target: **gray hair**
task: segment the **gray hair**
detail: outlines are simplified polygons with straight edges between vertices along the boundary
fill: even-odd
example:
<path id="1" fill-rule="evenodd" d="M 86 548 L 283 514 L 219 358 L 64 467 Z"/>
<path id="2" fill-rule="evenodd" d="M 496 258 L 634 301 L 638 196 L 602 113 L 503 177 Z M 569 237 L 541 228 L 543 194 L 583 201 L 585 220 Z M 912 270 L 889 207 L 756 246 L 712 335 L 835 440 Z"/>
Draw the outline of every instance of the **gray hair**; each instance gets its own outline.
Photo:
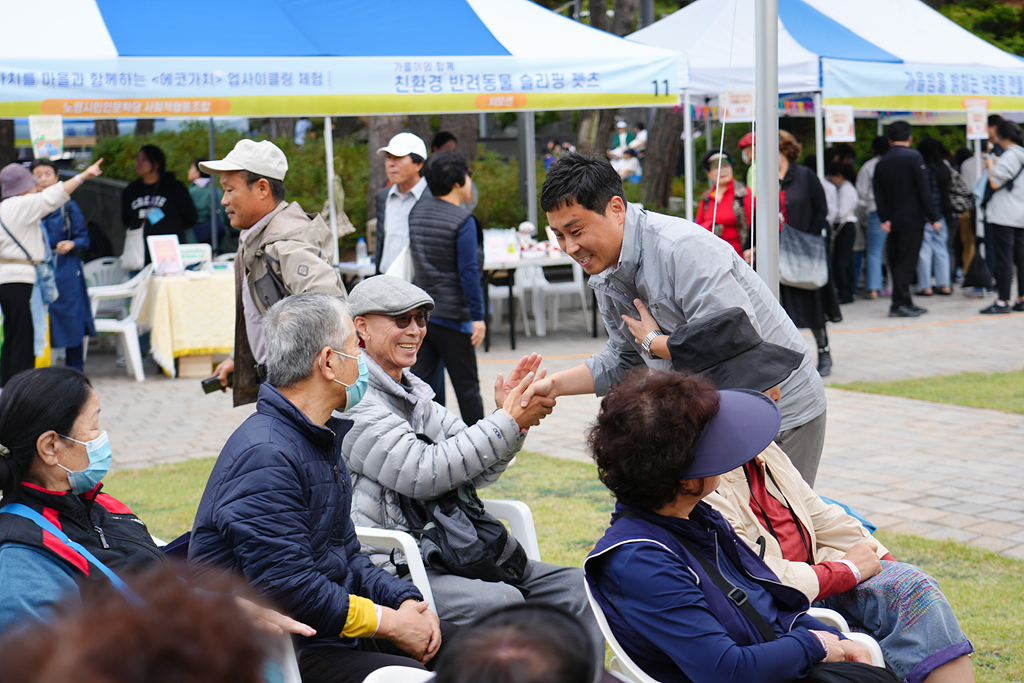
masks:
<path id="1" fill-rule="evenodd" d="M 309 377 L 317 357 L 326 345 L 340 352 L 354 330 L 347 303 L 331 295 L 320 293 L 303 293 L 287 297 L 274 305 L 265 313 L 262 325 L 266 355 L 267 381 L 276 388 L 286 388 Z"/>

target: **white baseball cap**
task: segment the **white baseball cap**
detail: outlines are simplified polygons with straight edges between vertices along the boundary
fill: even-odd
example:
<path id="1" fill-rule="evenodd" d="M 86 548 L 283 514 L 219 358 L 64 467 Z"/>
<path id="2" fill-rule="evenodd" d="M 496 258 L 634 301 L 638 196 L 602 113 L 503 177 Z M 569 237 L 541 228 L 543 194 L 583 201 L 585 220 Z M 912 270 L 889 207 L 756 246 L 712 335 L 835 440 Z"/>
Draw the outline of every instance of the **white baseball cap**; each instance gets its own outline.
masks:
<path id="1" fill-rule="evenodd" d="M 621 120 L 616 123 L 616 128 L 628 128 L 628 126 L 626 122 Z"/>
<path id="2" fill-rule="evenodd" d="M 425 144 L 421 138 L 412 133 L 404 132 L 396 135 L 390 140 L 388 145 L 377 150 L 378 155 L 386 153 L 396 157 L 401 157 L 413 154 L 419 155 L 422 159 L 426 159 L 427 153 Z"/>
<path id="3" fill-rule="evenodd" d="M 247 138 L 239 141 L 231 152 L 223 160 L 200 162 L 199 169 L 204 172 L 211 174 L 218 174 L 230 171 L 248 171 L 263 176 L 283 181 L 288 169 L 288 163 L 285 154 L 273 143 L 269 141 L 256 142 Z"/>

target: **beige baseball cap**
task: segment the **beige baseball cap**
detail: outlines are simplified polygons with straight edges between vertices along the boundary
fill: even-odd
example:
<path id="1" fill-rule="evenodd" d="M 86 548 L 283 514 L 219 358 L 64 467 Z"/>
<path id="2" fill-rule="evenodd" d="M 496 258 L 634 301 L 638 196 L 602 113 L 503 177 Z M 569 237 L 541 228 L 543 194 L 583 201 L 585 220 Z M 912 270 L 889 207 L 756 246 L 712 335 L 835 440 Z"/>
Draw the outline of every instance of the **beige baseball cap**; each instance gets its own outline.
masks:
<path id="1" fill-rule="evenodd" d="M 425 144 L 422 139 L 414 134 L 407 132 L 403 132 L 398 134 L 391 138 L 388 145 L 377 150 L 378 155 L 386 153 L 396 157 L 403 157 L 412 154 L 419 155 L 422 159 L 426 159 L 427 153 Z"/>
<path id="2" fill-rule="evenodd" d="M 288 163 L 285 154 L 273 143 L 269 141 L 256 142 L 247 138 L 239 141 L 231 152 L 223 160 L 200 162 L 199 169 L 204 172 L 211 174 L 218 174 L 230 171 L 248 171 L 263 176 L 283 181 L 288 169 Z"/>

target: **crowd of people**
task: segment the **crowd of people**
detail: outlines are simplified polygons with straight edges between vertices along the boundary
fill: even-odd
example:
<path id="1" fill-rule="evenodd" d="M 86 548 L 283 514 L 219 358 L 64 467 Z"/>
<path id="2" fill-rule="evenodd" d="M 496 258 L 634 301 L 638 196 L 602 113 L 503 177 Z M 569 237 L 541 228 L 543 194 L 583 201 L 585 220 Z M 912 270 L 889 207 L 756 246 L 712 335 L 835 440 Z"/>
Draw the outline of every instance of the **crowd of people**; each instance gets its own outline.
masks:
<path id="1" fill-rule="evenodd" d="M 782 227 L 830 240 L 827 283 L 810 289 L 786 284 L 778 301 L 750 266 L 756 196 L 733 176 L 731 156 L 712 152 L 701 163 L 712 187 L 701 199 L 697 224 L 626 202 L 622 174 L 611 161 L 562 150 L 548 170 L 539 201 L 559 247 L 589 275 L 610 341 L 584 363 L 549 375 L 536 353 L 523 358 L 494 384 L 494 410 L 485 413 L 474 353 L 484 334 L 481 243 L 471 165 L 453 138 L 435 139 L 430 155 L 421 138 L 403 131 L 381 149 L 390 185 L 377 192 L 377 273 L 347 291 L 328 261 L 330 234 L 322 218 L 284 200 L 288 159 L 273 143 L 242 140 L 224 159 L 195 162 L 195 175 L 218 176 L 228 220 L 238 234 L 234 352 L 215 372 L 238 405 L 255 402 L 255 411 L 229 437 L 210 473 L 190 534 L 160 550 L 137 515 L 102 489 L 115 454 L 100 420 L 100 396 L 78 368 L 9 366 L 5 336 L 0 422 L 0 656 L 19 681 L 42 681 L 84 668 L 126 682 L 125 660 L 144 670 L 172 651 L 181 665 L 178 681 L 267 680 L 274 637 L 290 633 L 305 683 L 359 681 L 385 666 L 435 670 L 437 681 L 595 681 L 603 677 L 604 639 L 588 600 L 589 590 L 622 648 L 657 681 L 824 681 L 972 683 L 971 645 L 934 578 L 897 559 L 853 516 L 813 492 L 828 419 L 822 377 L 831 365 L 825 324 L 841 320 L 840 303 L 851 302 L 865 261 L 869 294 L 872 279 L 871 224 L 886 240 L 895 316 L 910 310 L 909 287 L 914 271 L 934 293 L 948 288 L 953 263 L 938 258 L 955 176 L 930 143 L 917 153 L 907 124 L 892 124 L 887 141 L 857 175 L 842 148 L 828 162 L 828 190 L 799 159 L 802 149 L 790 133 L 779 134 Z M 616 500 L 610 526 L 580 569 L 531 560 L 515 537 L 488 513 L 477 492 L 502 477 L 535 427 L 572 393 L 604 396 L 586 440 L 600 479 Z M 54 250 L 71 255 L 76 245 L 73 209 L 60 210 L 82 177 L 36 191 L 52 169 L 39 166 L 37 174 L 4 168 L 0 218 L 24 236 L 45 216 Z M 191 199 L 165 175 L 162 154 L 143 148 L 129 204 L 133 229 L 180 228 L 198 217 L 170 204 Z M 1020 130 L 1004 121 L 996 126 L 1004 157 L 990 164 L 987 232 L 1013 255 L 1020 244 L 997 196 L 1014 176 Z M 419 543 L 434 600 L 426 603 L 401 553 L 360 544 L 356 525 L 409 532 Z M 2 244 L 0 263 L 23 266 L 24 279 L 0 282 L 0 303 L 23 321 L 36 277 L 30 252 L 18 257 Z M 866 648 L 806 614 L 811 603 L 827 605 L 879 641 L 886 666 L 873 666 Z M 86 625 L 90 614 L 105 614 L 125 653 L 100 659 L 95 653 L 111 641 Z M 446 367 L 456 389 L 461 417 L 446 408 L 436 388 Z M 72 337 L 92 322 L 76 309 L 61 313 Z M 80 282 L 80 262 L 67 260 L 61 281 Z M 819 348 L 816 359 L 797 328 L 811 328 Z M 637 138 L 620 129 L 615 136 L 629 151 Z M 73 644 L 56 657 L 53 643 L 62 637 Z M 997 307 L 1010 305 L 1001 279 Z M 216 611 L 201 630 L 188 625 Z M 207 663 L 214 642 L 224 656 Z M 924 228 L 938 237 L 923 245 Z"/>

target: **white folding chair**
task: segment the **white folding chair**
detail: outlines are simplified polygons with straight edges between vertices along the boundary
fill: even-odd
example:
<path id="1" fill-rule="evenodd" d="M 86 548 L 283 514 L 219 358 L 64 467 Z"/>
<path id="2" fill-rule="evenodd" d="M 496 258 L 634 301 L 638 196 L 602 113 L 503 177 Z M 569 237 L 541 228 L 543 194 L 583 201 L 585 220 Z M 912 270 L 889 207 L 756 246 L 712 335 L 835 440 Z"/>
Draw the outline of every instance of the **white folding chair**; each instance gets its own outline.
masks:
<path id="1" fill-rule="evenodd" d="M 808 615 L 840 631 L 844 636 L 868 649 L 871 655 L 873 665 L 882 667 L 886 666 L 879 643 L 871 636 L 864 633 L 852 632 L 846 619 L 836 611 L 825 608 L 812 608 L 808 609 Z"/>
<path id="2" fill-rule="evenodd" d="M 97 333 L 104 332 L 117 334 L 130 372 L 138 382 L 143 382 L 145 378 L 143 370 L 141 351 L 139 346 L 137 321 L 146 295 L 153 267 L 151 263 L 127 282 L 120 284 L 92 287 L 88 288 Z M 132 299 L 127 315 L 121 319 L 103 318 L 95 317 L 101 302 L 114 299 Z"/>
<path id="3" fill-rule="evenodd" d="M 420 591 L 426 601 L 434 606 L 433 598 L 428 579 L 417 542 L 410 534 L 399 531 L 356 526 L 355 530 L 361 545 L 398 549 L 404 554 L 410 573 L 410 578 Z M 541 561 L 540 551 L 532 514 L 528 505 L 520 501 L 484 500 L 485 509 L 496 518 L 508 521 L 512 534 L 522 546 L 528 558 L 533 561 Z"/>
<path id="4" fill-rule="evenodd" d="M 434 678 L 434 672 L 399 666 L 387 666 L 370 673 L 367 677 L 363 679 L 363 683 L 424 683 Z"/>
<path id="5" fill-rule="evenodd" d="M 610 671 L 618 673 L 636 683 L 658 683 L 658 681 L 647 674 L 633 661 L 618 642 L 607 620 L 601 607 L 594 597 L 588 583 L 584 579 L 584 585 L 589 604 L 607 644 L 612 649 L 613 657 L 608 667 Z"/>
<path id="6" fill-rule="evenodd" d="M 492 316 L 492 324 L 496 327 L 500 326 L 502 314 L 502 307 L 497 304 L 509 300 L 509 289 L 507 285 L 497 285 L 489 284 L 487 294 L 490 299 L 490 305 Z M 526 336 L 531 336 L 526 310 L 524 302 L 525 293 L 517 275 L 516 282 L 513 286 L 512 296 L 516 299 L 516 304 L 522 317 L 523 328 Z"/>
<path id="7" fill-rule="evenodd" d="M 572 261 L 573 280 L 568 282 L 552 282 L 545 280 L 544 301 L 548 306 L 541 312 L 545 314 L 550 309 L 552 313 L 551 322 L 551 330 L 558 330 L 559 324 L 560 296 L 565 295 L 579 296 L 584 314 L 584 320 L 587 330 L 591 332 L 591 321 L 589 313 L 588 296 L 588 287 L 586 283 L 585 273 L 579 263 Z M 535 310 L 535 316 L 542 315 Z M 539 329 L 538 336 L 542 336 Z"/>

